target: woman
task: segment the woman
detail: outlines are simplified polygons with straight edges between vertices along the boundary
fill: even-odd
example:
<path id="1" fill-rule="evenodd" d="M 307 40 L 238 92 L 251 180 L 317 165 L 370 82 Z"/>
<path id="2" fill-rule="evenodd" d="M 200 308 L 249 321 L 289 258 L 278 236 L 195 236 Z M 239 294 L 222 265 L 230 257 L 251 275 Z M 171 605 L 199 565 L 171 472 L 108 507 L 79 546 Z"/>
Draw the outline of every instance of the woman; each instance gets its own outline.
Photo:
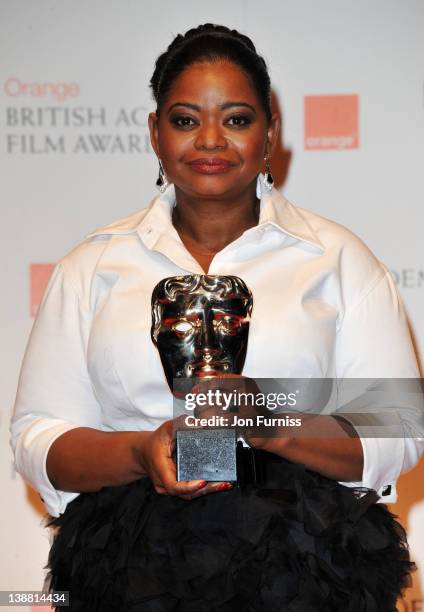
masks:
<path id="1" fill-rule="evenodd" d="M 152 145 L 159 160 L 159 195 L 146 210 L 95 232 L 58 264 L 48 287 L 29 342 L 20 381 L 11 433 L 18 471 L 39 490 L 58 530 L 50 555 L 51 589 L 71 591 L 71 610 L 189 611 L 236 610 L 392 610 L 411 569 L 403 531 L 378 499 L 394 501 L 396 476 L 418 460 L 419 451 L 412 438 L 361 439 L 352 424 L 328 417 L 328 438 L 250 438 L 249 443 L 261 450 L 271 466 L 265 487 L 233 487 L 233 483 L 177 482 L 172 454 L 172 401 L 160 360 L 150 338 L 152 289 L 167 276 L 195 274 L 233 274 L 243 279 L 255 297 L 244 376 L 249 377 L 323 378 L 418 377 L 417 367 L 403 312 L 389 274 L 359 240 L 344 228 L 293 206 L 272 188 L 270 161 L 278 135 L 279 117 L 270 110 L 270 84 L 266 67 L 249 38 L 224 27 L 206 24 L 177 37 L 158 59 L 151 83 L 158 110 L 148 116 Z M 403 428 L 412 431 L 411 412 L 399 410 Z"/>

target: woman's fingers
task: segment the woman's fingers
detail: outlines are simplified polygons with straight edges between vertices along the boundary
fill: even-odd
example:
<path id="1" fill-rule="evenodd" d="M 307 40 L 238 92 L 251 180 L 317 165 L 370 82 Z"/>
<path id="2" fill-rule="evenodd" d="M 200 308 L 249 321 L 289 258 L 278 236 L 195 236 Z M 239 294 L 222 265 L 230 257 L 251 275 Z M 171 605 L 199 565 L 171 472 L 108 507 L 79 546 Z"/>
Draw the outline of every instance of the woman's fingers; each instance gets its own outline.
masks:
<path id="1" fill-rule="evenodd" d="M 208 482 L 203 480 L 183 481 L 176 481 L 176 475 L 175 464 L 171 458 L 167 457 L 162 457 L 156 466 L 154 479 L 152 479 L 157 493 L 177 496 L 189 500 L 207 494 L 231 489 L 233 485 L 227 482 Z"/>
<path id="2" fill-rule="evenodd" d="M 165 436 L 161 438 L 161 443 L 156 450 L 155 456 L 152 461 L 153 473 L 151 477 L 157 492 L 160 493 L 164 492 L 170 495 L 191 495 L 200 489 L 206 486 L 206 481 L 200 480 L 185 482 L 178 482 L 176 479 L 176 469 L 175 464 L 170 454 L 170 446 L 169 441 Z"/>
<path id="3" fill-rule="evenodd" d="M 220 482 L 212 483 L 210 482 L 199 488 L 193 492 L 184 492 L 178 493 L 178 496 L 186 500 L 191 500 L 208 494 L 231 490 L 235 486 L 231 483 L 227 482 Z M 177 484 L 183 484 L 182 482 Z"/>
<path id="4" fill-rule="evenodd" d="M 173 425 L 172 421 L 168 421 L 158 428 L 152 435 L 147 452 L 148 460 L 146 463 L 148 468 L 148 474 L 152 482 L 156 492 L 163 495 L 170 495 L 177 496 L 183 499 L 188 500 L 196 498 L 206 494 L 229 490 L 234 486 L 228 482 L 209 482 L 202 480 L 184 481 L 178 482 L 176 479 L 176 468 L 175 463 L 172 457 L 173 437 Z"/>
<path id="5" fill-rule="evenodd" d="M 209 483 L 203 488 L 192 495 L 191 499 L 193 499 L 207 494 L 221 492 L 230 490 L 234 488 L 234 484 L 229 482 L 215 482 L 213 483 Z"/>

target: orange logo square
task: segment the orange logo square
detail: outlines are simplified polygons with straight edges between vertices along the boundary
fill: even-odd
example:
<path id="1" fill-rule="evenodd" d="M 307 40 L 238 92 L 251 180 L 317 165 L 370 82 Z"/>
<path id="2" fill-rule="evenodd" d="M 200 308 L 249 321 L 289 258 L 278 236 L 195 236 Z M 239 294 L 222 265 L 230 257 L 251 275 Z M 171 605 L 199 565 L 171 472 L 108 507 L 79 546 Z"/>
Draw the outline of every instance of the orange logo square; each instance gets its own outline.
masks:
<path id="1" fill-rule="evenodd" d="M 30 316 L 35 317 L 49 279 L 54 268 L 55 264 L 51 263 L 35 263 L 30 265 Z"/>
<path id="2" fill-rule="evenodd" d="M 359 95 L 354 94 L 350 95 L 327 95 L 305 96 L 304 103 L 304 113 L 305 117 L 304 126 L 304 145 L 306 150 L 355 149 L 359 147 Z"/>

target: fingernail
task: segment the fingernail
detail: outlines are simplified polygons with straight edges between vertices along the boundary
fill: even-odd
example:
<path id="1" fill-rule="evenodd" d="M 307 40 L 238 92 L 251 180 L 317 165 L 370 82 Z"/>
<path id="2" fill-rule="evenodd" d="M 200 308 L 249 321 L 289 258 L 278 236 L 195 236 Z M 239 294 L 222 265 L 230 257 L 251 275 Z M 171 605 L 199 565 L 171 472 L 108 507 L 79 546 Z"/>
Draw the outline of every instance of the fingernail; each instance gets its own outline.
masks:
<path id="1" fill-rule="evenodd" d="M 197 487 L 197 489 L 201 489 L 205 487 L 207 485 L 207 481 L 201 481 Z"/>
<path id="2" fill-rule="evenodd" d="M 232 489 L 234 485 L 230 483 L 223 483 L 219 485 L 218 485 L 217 489 L 220 490 L 228 490 Z"/>

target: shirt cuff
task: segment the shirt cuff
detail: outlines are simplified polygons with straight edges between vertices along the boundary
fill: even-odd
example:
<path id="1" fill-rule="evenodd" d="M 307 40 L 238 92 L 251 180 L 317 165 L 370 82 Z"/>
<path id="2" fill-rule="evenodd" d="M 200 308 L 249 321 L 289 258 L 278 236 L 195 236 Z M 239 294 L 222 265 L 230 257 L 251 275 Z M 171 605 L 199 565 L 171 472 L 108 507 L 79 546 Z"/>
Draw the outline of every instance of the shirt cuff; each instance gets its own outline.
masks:
<path id="1" fill-rule="evenodd" d="M 372 438 L 360 436 L 363 452 L 363 468 L 362 481 L 358 482 L 341 482 L 341 484 L 351 487 L 364 487 L 375 490 L 379 496 L 382 503 L 394 503 L 397 499 L 396 482 L 402 470 L 404 456 L 405 444 L 403 438 Z M 358 434 L 360 435 L 360 428 L 357 427 Z"/>
<path id="2" fill-rule="evenodd" d="M 41 418 L 34 420 L 31 424 L 18 438 L 15 453 L 15 470 L 38 491 L 50 515 L 56 518 L 65 511 L 67 504 L 78 496 L 79 492 L 66 492 L 55 489 L 47 476 L 46 461 L 49 450 L 54 441 L 64 433 L 81 426 L 61 419 Z"/>

